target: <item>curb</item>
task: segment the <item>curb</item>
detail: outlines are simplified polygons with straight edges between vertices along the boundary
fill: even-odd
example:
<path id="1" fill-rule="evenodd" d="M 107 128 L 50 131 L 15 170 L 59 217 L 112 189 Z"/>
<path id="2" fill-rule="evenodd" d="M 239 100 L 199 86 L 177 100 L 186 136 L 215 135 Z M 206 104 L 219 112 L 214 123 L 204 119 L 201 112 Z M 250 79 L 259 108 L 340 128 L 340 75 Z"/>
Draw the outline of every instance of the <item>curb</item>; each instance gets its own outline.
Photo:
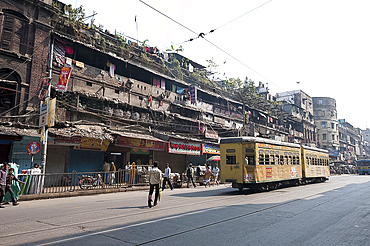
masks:
<path id="1" fill-rule="evenodd" d="M 26 201 L 44 199 L 62 198 L 67 197 L 85 196 L 90 195 L 104 194 L 122 192 L 134 191 L 143 190 L 149 190 L 149 186 L 137 186 L 135 187 L 115 188 L 105 189 L 85 190 L 81 190 L 70 192 L 49 193 L 43 194 L 38 194 L 20 195 L 18 201 Z"/>

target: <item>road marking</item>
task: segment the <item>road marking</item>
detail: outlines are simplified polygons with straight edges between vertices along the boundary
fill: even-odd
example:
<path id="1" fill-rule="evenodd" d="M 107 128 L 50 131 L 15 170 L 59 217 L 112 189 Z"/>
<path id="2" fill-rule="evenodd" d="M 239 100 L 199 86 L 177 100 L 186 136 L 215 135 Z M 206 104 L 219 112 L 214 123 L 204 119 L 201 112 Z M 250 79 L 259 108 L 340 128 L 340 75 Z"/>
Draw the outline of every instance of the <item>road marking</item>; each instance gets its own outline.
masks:
<path id="1" fill-rule="evenodd" d="M 180 215 L 176 215 L 159 219 L 152 220 L 130 225 L 120 227 L 112 229 L 87 234 L 64 239 L 46 243 L 42 244 L 37 245 L 39 246 L 50 245 L 65 242 L 83 238 L 96 235 L 112 232 L 129 228 L 138 226 L 145 225 L 157 222 L 173 219 L 196 214 L 205 212 L 217 209 L 220 209 L 220 207 L 215 207 L 213 208 L 205 209 L 192 212 L 186 213 Z"/>

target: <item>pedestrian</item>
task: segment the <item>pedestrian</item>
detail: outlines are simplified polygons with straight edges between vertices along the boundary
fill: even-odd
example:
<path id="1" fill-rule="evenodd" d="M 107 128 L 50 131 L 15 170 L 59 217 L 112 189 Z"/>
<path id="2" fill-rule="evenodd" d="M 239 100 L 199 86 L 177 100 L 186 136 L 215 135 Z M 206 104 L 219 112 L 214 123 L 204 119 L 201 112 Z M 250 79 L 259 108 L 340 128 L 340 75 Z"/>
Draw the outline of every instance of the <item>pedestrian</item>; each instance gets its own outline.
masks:
<path id="1" fill-rule="evenodd" d="M 219 183 L 218 179 L 219 171 L 219 167 L 218 169 L 217 164 L 213 169 L 212 171 L 214 179 L 214 182 L 217 186 Z"/>
<path id="2" fill-rule="evenodd" d="M 158 163 L 156 160 L 153 165 L 154 166 L 149 172 L 149 181 L 150 187 L 148 199 L 148 205 L 151 209 L 152 205 L 152 195 L 155 188 L 155 192 L 154 207 L 155 205 L 156 207 L 159 194 L 160 185 L 162 177 L 162 173 L 160 169 L 158 169 Z"/>
<path id="3" fill-rule="evenodd" d="M 31 175 L 40 174 L 41 174 L 41 169 L 39 168 L 39 164 L 35 163 L 33 167 L 32 169 L 31 167 Z"/>
<path id="4" fill-rule="evenodd" d="M 8 163 L 4 163 L 1 168 L 0 171 L 0 208 L 5 208 L 1 204 L 6 193 L 6 183 L 8 172 L 8 170 L 10 166 Z"/>
<path id="5" fill-rule="evenodd" d="M 10 168 L 8 171 L 8 174 L 6 180 L 6 189 L 5 191 L 10 193 L 11 199 L 13 206 L 15 206 L 19 205 L 15 197 L 15 195 L 11 187 L 12 185 L 12 181 L 14 180 L 21 183 L 25 184 L 26 183 L 19 180 L 15 177 L 13 173 L 14 173 L 14 168 Z"/>
<path id="6" fill-rule="evenodd" d="M 170 178 L 171 178 L 171 169 L 168 162 L 167 164 L 166 162 L 166 167 L 165 169 L 162 187 L 162 192 L 165 188 L 165 186 L 168 181 L 168 185 L 169 184 L 171 190 L 173 190 L 173 186 L 172 186 Z"/>
<path id="7" fill-rule="evenodd" d="M 110 184 L 113 184 L 115 180 L 116 167 L 114 163 L 115 162 L 111 162 L 110 169 Z"/>
<path id="8" fill-rule="evenodd" d="M 107 184 L 108 182 L 109 176 L 110 164 L 108 162 L 104 162 L 103 167 L 103 172 L 104 172 L 103 176 L 103 180 L 104 184 Z"/>
<path id="9" fill-rule="evenodd" d="M 205 178 L 206 182 L 205 184 L 205 188 L 207 187 L 207 183 L 210 187 L 210 180 L 212 176 L 212 172 L 209 165 L 208 167 L 207 165 L 205 173 Z"/>
<path id="10" fill-rule="evenodd" d="M 194 181 L 194 170 L 192 166 L 192 165 L 191 161 L 186 172 L 187 178 L 188 179 L 187 182 L 187 188 L 189 188 L 189 184 L 191 180 L 192 183 L 194 188 L 196 188 L 196 185 Z"/>

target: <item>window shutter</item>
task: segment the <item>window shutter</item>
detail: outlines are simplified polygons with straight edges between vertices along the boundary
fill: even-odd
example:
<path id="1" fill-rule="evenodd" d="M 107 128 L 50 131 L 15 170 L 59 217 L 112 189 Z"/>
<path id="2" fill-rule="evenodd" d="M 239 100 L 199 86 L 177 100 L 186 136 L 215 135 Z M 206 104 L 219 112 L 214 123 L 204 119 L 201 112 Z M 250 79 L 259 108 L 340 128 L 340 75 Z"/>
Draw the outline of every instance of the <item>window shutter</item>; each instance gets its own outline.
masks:
<path id="1" fill-rule="evenodd" d="M 6 16 L 5 17 L 4 25 L 3 29 L 2 38 L 1 45 L 2 43 L 2 48 L 8 50 L 12 50 L 12 45 L 14 21 L 14 17 Z"/>

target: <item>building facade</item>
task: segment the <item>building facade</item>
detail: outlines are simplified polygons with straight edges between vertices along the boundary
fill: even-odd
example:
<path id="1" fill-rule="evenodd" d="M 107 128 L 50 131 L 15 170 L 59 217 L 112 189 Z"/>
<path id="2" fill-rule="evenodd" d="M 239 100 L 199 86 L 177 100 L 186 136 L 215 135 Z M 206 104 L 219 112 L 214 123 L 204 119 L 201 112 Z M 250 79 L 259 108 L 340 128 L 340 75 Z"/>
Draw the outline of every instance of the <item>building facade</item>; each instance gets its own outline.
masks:
<path id="1" fill-rule="evenodd" d="M 329 151 L 331 161 L 340 161 L 339 150 L 339 134 L 337 117 L 336 100 L 332 98 L 328 97 L 313 97 L 313 112 L 315 120 L 315 124 L 317 128 L 317 134 L 318 146 Z"/>

